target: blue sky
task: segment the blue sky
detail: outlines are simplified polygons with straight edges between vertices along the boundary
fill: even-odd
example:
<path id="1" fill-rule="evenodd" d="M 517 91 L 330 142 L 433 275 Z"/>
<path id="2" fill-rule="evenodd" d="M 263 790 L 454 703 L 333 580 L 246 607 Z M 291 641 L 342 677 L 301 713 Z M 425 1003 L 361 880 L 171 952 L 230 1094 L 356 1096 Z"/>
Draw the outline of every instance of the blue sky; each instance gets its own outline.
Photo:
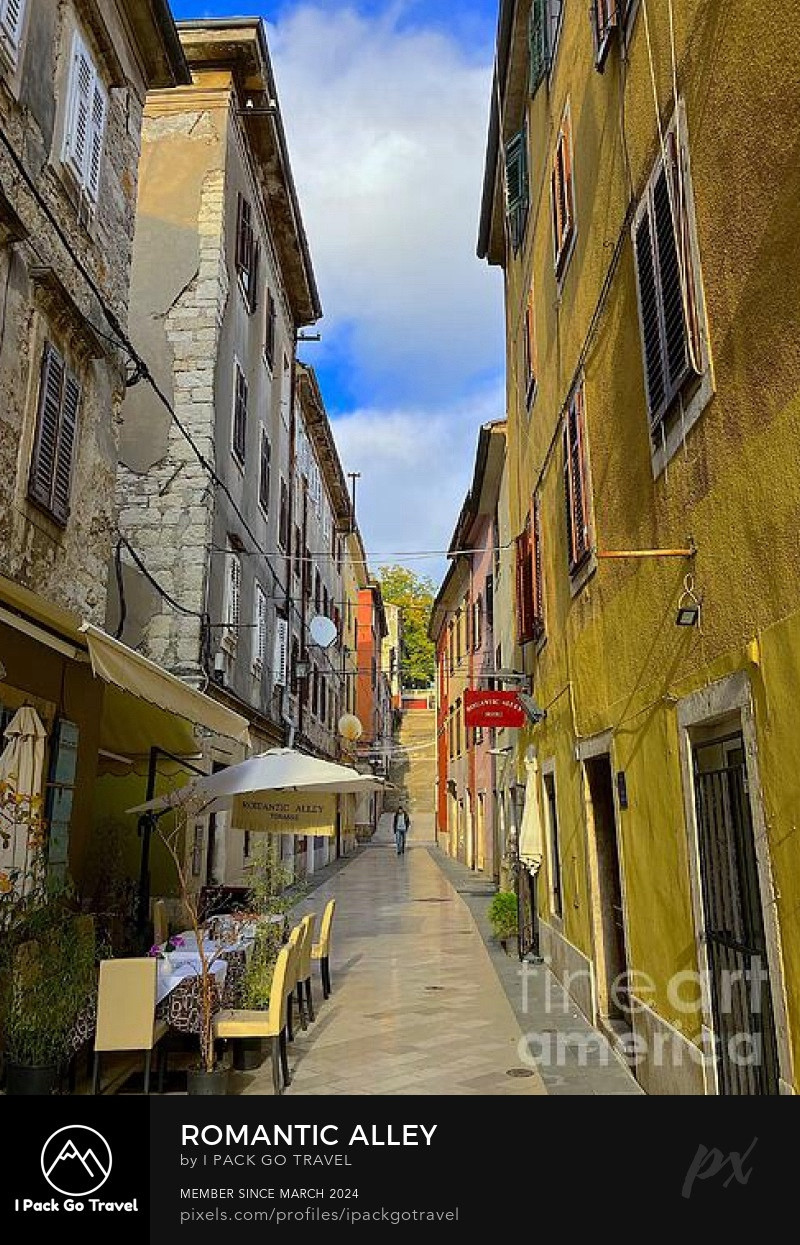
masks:
<path id="1" fill-rule="evenodd" d="M 172 0 L 175 19 L 258 15 L 264 18 L 299 196 L 324 311 L 320 343 L 306 345 L 301 356 L 316 368 L 345 470 L 358 472 L 357 515 L 372 564 L 398 561 L 438 582 L 448 565 L 442 554 L 417 555 L 446 548 L 470 480 L 478 427 L 503 415 L 503 309 L 501 276 L 475 257 L 498 0 L 354 0 L 279 0 L 275 3 L 241 0 Z"/>

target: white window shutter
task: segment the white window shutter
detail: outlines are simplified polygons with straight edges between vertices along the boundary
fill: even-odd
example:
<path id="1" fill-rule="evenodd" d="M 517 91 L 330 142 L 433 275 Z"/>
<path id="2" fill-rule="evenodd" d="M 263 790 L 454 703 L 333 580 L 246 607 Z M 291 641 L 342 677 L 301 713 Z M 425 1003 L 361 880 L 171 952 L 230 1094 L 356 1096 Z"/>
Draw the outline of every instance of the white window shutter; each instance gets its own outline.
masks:
<path id="1" fill-rule="evenodd" d="M 261 674 L 265 665 L 267 644 L 267 601 L 265 592 L 260 584 L 256 582 L 255 589 L 253 642 L 252 647 L 252 666 L 255 673 Z"/>
<path id="2" fill-rule="evenodd" d="M 16 62 L 16 54 L 19 49 L 25 6 L 25 0 L 0 0 L 0 36 L 4 45 L 12 54 L 14 62 Z"/>
<path id="3" fill-rule="evenodd" d="M 279 617 L 276 620 L 273 669 L 275 686 L 285 686 L 287 681 L 288 653 L 288 624 L 286 620 Z"/>
<path id="4" fill-rule="evenodd" d="M 87 146 L 87 163 L 85 181 L 85 185 L 89 194 L 94 201 L 98 199 L 101 163 L 107 113 L 107 97 L 101 85 L 95 80 L 93 91 L 90 132 L 89 142 Z"/>
<path id="5" fill-rule="evenodd" d="M 228 584 L 226 618 L 226 623 L 230 638 L 234 644 L 238 641 L 240 618 L 241 580 L 241 564 L 238 556 L 231 552 L 228 556 Z"/>
<path id="6" fill-rule="evenodd" d="M 68 98 L 68 108 L 64 147 L 64 160 L 71 167 L 81 186 L 85 186 L 85 175 L 91 140 L 93 94 L 96 75 L 87 50 L 80 36 L 76 31 L 73 41 Z"/>

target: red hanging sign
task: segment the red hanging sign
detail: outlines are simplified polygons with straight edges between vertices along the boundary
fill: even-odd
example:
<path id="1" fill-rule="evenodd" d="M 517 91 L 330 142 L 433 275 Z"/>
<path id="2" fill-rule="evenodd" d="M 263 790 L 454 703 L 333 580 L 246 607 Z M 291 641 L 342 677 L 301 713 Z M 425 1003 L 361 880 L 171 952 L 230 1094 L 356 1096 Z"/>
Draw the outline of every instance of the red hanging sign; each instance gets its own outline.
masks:
<path id="1" fill-rule="evenodd" d="M 480 691 L 466 688 L 464 694 L 465 722 L 466 727 L 509 728 L 520 728 L 526 724 L 526 714 L 516 691 Z"/>

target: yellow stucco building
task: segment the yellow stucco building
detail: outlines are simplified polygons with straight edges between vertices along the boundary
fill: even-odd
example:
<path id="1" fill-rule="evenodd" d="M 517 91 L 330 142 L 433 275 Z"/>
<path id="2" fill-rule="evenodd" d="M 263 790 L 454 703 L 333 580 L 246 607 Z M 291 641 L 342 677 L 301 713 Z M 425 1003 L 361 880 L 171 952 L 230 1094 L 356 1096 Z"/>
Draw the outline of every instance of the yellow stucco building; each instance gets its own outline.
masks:
<path id="1" fill-rule="evenodd" d="M 517 652 L 547 718 L 517 738 L 519 782 L 527 753 L 538 760 L 544 859 L 537 879 L 541 950 L 584 1011 L 625 1049 L 644 1088 L 653 1093 L 793 1093 L 800 1050 L 800 766 L 800 577 L 797 570 L 800 282 L 800 170 L 796 157 L 800 95 L 800 3 L 773 9 L 714 0 L 597 0 L 590 6 L 566 0 L 501 3 L 478 254 L 506 271 L 509 518 L 516 541 Z"/>

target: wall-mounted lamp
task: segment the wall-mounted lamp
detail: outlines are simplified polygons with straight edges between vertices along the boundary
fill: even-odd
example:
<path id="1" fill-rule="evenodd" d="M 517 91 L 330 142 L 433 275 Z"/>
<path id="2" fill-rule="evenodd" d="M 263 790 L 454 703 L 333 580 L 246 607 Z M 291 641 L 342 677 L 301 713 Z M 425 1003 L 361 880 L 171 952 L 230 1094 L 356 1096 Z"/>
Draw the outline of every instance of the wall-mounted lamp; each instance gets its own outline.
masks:
<path id="1" fill-rule="evenodd" d="M 694 593 L 694 583 L 692 575 L 686 575 L 684 582 L 684 591 L 679 601 L 675 625 L 683 627 L 689 627 L 700 626 L 700 602 Z"/>

